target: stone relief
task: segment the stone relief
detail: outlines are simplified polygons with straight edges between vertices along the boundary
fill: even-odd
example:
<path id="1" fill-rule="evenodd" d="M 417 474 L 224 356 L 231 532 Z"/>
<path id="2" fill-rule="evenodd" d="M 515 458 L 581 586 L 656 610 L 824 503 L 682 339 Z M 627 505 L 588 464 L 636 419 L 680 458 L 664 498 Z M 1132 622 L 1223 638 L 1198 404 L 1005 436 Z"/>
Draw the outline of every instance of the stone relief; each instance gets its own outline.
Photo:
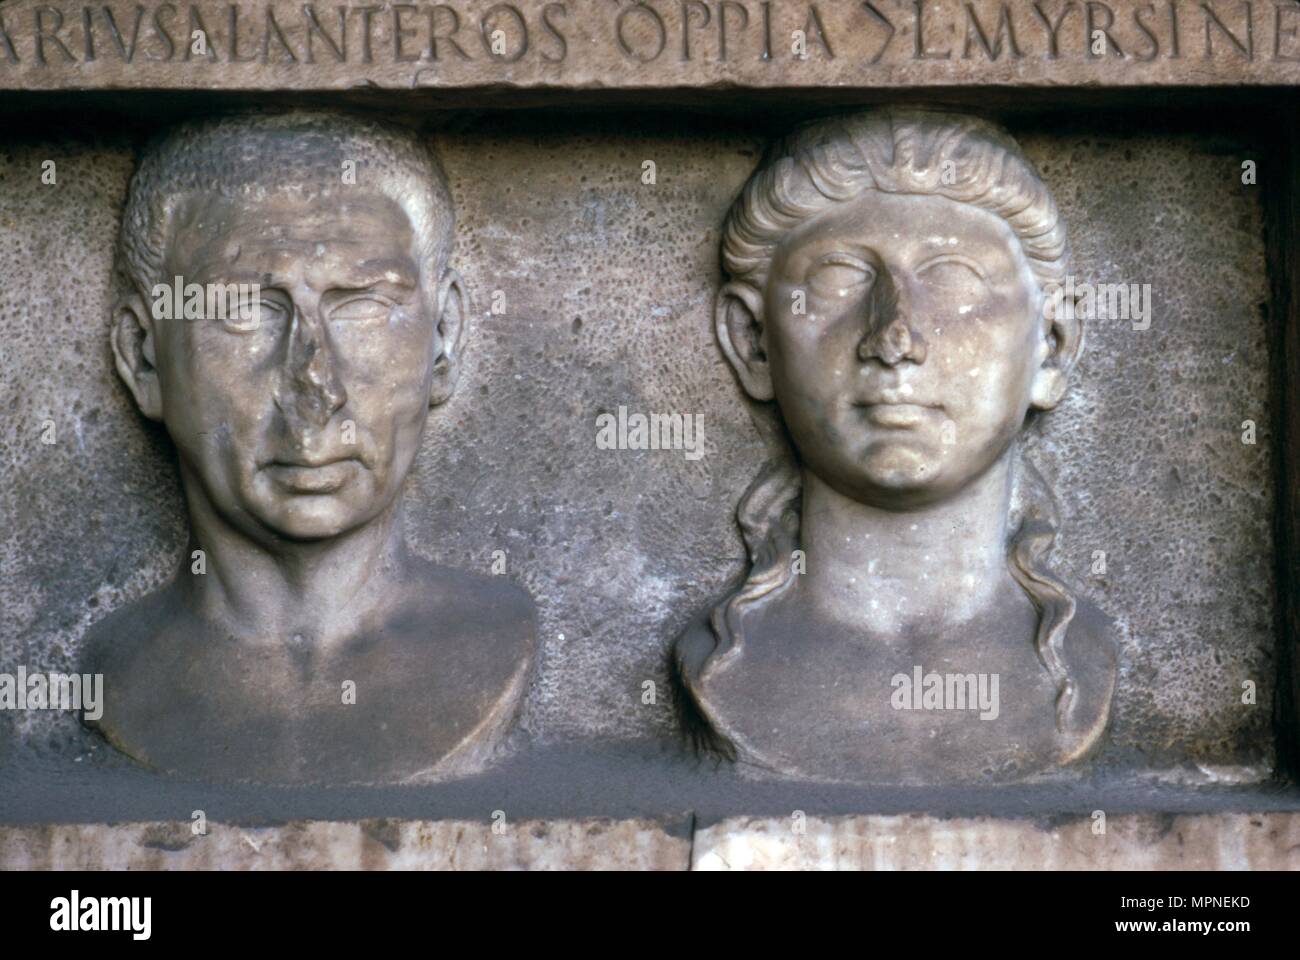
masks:
<path id="1" fill-rule="evenodd" d="M 721 261 L 728 280 L 716 296 L 715 328 L 722 351 L 751 399 L 773 406 L 791 456 L 768 467 L 741 498 L 737 515 L 752 563 L 744 582 L 683 632 L 674 653 L 695 740 L 758 774 L 831 781 L 910 784 L 989 782 L 1021 778 L 1083 760 L 1100 746 L 1108 722 L 1116 676 L 1116 649 L 1107 617 L 1054 574 L 1047 561 L 1057 532 L 1052 493 L 1020 453 L 1018 438 L 1026 421 L 1060 402 L 1083 342 L 1082 324 L 1060 292 L 1071 270 L 1066 227 L 1037 171 L 1006 132 L 983 120 L 936 112 L 892 109 L 815 122 L 778 143 L 749 180 L 724 224 Z"/>
<path id="2" fill-rule="evenodd" d="M 1300 0 L 823 3 L 807 0 L 456 0 L 422 3 L 0 1 L 0 337 L 0 519 L 0 871 L 114 869 L 1300 869 L 1300 404 L 1300 123 Z M 1274 897 L 1122 897 L 1096 924 L 1194 929 L 1208 907 L 1245 933 Z M 151 936 L 150 899 L 58 880 L 49 928 Z"/>
<path id="3" fill-rule="evenodd" d="M 424 437 L 429 412 L 452 396 L 466 340 L 469 301 L 460 277 L 449 264 L 454 212 L 440 165 L 414 135 L 376 123 L 321 112 L 233 116 L 183 125 L 148 144 L 135 171 L 122 221 L 119 254 L 124 289 L 110 327 L 116 369 L 145 417 L 163 424 L 178 454 L 191 534 L 180 568 L 167 586 L 95 624 L 87 639 L 86 670 L 105 675 L 105 712 L 94 724 L 116 748 L 155 769 L 203 778 L 265 782 L 420 782 L 471 774 L 487 765 L 514 716 L 529 673 L 536 632 L 533 600 L 505 578 L 441 567 L 414 555 L 405 544 L 400 517 L 403 485 Z"/>

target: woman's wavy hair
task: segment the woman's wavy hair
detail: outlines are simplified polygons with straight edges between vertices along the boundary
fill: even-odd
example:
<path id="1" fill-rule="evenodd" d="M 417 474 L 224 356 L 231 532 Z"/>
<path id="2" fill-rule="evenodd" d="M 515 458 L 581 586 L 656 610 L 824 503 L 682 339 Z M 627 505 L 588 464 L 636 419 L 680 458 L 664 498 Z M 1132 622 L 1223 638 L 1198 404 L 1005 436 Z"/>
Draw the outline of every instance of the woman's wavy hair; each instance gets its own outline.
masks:
<path id="1" fill-rule="evenodd" d="M 896 194 L 937 195 L 994 212 L 1013 228 L 1041 288 L 1063 283 L 1071 265 L 1065 226 L 1046 186 L 1014 140 L 994 124 L 974 117 L 911 109 L 886 109 L 813 122 L 775 144 L 746 185 L 724 222 L 721 263 L 729 277 L 764 291 L 774 251 L 788 231 L 833 206 L 871 189 Z M 768 465 L 743 495 L 736 513 L 752 566 L 744 582 L 711 610 L 709 621 L 716 643 L 703 672 L 715 670 L 736 656 L 744 641 L 743 624 L 746 613 L 786 590 L 793 583 L 792 554 L 799 547 L 801 474 L 789 443 L 790 457 Z M 1057 532 L 1055 501 L 1040 475 L 1025 461 L 1020 484 L 1021 516 L 1007 553 L 1010 571 L 1040 613 L 1035 651 L 1057 687 L 1056 724 L 1064 731 L 1075 699 L 1075 687 L 1061 650 L 1077 604 L 1071 592 L 1049 569 L 1047 563 Z"/>

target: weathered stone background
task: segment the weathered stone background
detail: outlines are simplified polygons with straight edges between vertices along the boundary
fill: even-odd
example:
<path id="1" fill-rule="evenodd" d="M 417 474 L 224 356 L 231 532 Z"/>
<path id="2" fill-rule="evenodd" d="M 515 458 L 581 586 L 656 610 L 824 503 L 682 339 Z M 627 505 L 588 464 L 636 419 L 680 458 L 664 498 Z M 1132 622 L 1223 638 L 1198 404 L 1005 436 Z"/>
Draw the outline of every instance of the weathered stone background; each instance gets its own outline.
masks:
<path id="1" fill-rule="evenodd" d="M 760 155 L 760 131 L 717 119 L 626 114 L 467 117 L 437 137 L 459 212 L 455 259 L 476 297 L 476 324 L 458 396 L 435 413 L 408 496 L 408 534 L 420 552 L 444 562 L 487 569 L 497 548 L 540 604 L 544 642 L 520 729 L 539 746 L 604 738 L 663 739 L 675 733 L 664 659 L 675 632 L 743 567 L 733 505 L 767 454 L 750 414 L 713 341 L 710 316 L 721 217 Z M 1153 285 L 1150 330 L 1113 320 L 1093 323 L 1071 397 L 1036 427 L 1030 454 L 1055 485 L 1064 521 L 1057 563 L 1121 625 L 1122 659 L 1110 767 L 1189 771 L 1204 781 L 1262 781 L 1271 770 L 1274 663 L 1270 453 L 1262 187 L 1241 184 L 1242 160 L 1267 161 L 1250 135 L 1168 130 L 1118 132 L 1084 119 L 1024 119 L 1021 140 L 1053 189 L 1072 229 L 1080 278 Z M 107 340 L 111 257 L 135 136 L 107 131 L 59 139 L 11 125 L 0 142 L 0 566 L 0 669 L 70 670 L 87 625 L 157 586 L 179 562 L 184 519 L 169 440 L 135 412 L 113 369 Z M 631 410 L 704 414 L 707 456 L 693 463 L 678 452 L 597 451 L 595 417 L 624 404 Z M 16 751 L 57 763 L 101 764 L 103 754 L 67 715 L 0 716 L 14 728 Z M 41 161 L 56 160 L 58 185 L 40 184 Z M 1255 446 L 1239 440 L 1245 419 L 1259 425 Z M 1256 683 L 1257 706 L 1241 704 L 1242 681 Z M 656 162 L 657 184 L 641 184 L 642 161 Z M 658 704 L 642 704 L 644 681 L 658 684 Z M 55 421 L 57 444 L 40 443 L 44 420 Z M 1091 574 L 1095 550 L 1106 552 L 1106 575 Z M 505 313 L 488 313 L 494 290 L 505 293 Z"/>

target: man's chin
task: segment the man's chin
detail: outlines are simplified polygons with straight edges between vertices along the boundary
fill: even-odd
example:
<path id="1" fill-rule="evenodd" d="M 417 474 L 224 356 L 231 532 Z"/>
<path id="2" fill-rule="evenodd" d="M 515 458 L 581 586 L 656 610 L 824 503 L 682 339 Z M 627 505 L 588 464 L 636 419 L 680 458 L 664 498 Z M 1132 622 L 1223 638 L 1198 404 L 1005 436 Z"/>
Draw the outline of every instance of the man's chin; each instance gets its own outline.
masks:
<path id="1" fill-rule="evenodd" d="M 332 496 L 296 496 L 291 503 L 277 504 L 275 509 L 263 512 L 258 517 L 264 527 L 280 538 L 298 541 L 315 541 L 331 539 L 347 533 L 365 524 L 371 517 L 348 508 Z"/>

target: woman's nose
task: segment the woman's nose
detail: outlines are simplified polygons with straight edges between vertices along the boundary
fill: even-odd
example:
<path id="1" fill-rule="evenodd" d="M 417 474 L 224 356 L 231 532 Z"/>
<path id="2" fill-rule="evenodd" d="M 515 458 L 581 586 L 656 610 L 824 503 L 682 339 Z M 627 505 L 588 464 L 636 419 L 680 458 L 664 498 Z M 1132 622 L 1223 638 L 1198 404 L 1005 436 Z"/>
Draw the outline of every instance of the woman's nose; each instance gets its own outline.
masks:
<path id="1" fill-rule="evenodd" d="M 910 322 L 910 298 L 902 295 L 888 275 L 883 275 L 868 297 L 865 309 L 866 330 L 858 346 L 858 357 L 863 363 L 874 359 L 892 368 L 907 359 L 919 365 L 926 360 L 926 343 L 920 333 Z"/>

